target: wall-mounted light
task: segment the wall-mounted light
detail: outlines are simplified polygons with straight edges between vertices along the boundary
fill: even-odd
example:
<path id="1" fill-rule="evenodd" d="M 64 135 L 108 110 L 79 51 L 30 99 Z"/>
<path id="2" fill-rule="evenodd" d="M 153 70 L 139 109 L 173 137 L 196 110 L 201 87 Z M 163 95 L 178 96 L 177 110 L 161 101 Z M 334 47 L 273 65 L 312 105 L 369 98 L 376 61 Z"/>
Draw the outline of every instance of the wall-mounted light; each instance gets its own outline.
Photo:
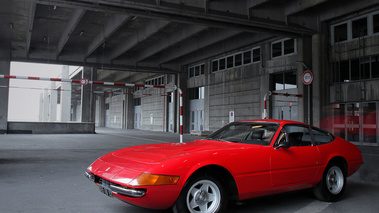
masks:
<path id="1" fill-rule="evenodd" d="M 82 29 L 79 34 L 79 36 L 82 36 L 84 32 Z"/>
<path id="2" fill-rule="evenodd" d="M 56 10 L 57 6 L 56 5 L 52 8 L 55 10 Z"/>

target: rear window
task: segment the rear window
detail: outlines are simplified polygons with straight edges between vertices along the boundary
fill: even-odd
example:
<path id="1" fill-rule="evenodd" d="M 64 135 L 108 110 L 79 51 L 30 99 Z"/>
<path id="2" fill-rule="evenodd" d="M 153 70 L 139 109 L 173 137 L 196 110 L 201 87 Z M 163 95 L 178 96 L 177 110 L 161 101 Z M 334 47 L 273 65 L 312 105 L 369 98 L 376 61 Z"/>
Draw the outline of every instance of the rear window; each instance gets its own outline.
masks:
<path id="1" fill-rule="evenodd" d="M 320 145 L 330 143 L 330 142 L 334 141 L 334 137 L 328 132 L 327 132 L 320 130 L 312 128 L 312 132 L 314 137 L 315 143 L 316 145 Z"/>

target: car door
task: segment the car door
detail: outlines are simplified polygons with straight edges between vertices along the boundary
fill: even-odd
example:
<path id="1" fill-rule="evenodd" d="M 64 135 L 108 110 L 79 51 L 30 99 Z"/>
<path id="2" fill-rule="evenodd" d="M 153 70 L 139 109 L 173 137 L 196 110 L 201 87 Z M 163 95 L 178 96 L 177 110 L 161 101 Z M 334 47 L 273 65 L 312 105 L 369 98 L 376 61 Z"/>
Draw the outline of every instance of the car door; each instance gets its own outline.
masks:
<path id="1" fill-rule="evenodd" d="M 288 125 L 283 127 L 277 140 L 271 150 L 270 157 L 270 173 L 271 181 L 273 186 L 281 186 L 309 182 L 316 174 L 319 168 L 320 156 L 318 148 L 313 144 L 312 135 L 308 126 L 302 125 Z"/>

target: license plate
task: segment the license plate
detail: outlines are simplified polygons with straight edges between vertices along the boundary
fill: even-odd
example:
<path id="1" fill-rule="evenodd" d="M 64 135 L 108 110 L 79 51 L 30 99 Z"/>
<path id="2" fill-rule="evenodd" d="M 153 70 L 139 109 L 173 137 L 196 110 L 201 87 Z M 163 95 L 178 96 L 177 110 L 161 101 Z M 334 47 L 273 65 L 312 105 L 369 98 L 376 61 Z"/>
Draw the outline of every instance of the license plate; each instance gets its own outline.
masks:
<path id="1" fill-rule="evenodd" d="M 99 190 L 104 194 L 108 196 L 113 198 L 114 197 L 112 191 L 102 186 L 99 186 Z"/>

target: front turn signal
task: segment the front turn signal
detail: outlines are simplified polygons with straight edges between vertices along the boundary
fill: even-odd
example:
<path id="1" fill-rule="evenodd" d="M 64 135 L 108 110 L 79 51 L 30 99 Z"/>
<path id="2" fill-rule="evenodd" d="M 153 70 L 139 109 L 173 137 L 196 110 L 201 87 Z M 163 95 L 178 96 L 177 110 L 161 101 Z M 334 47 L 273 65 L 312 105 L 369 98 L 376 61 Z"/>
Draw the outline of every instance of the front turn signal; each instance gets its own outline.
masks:
<path id="1" fill-rule="evenodd" d="M 129 183 L 131 184 L 129 185 L 138 186 L 147 186 L 166 185 L 176 185 L 180 178 L 179 176 L 161 175 L 151 174 L 147 173 L 143 173 Z"/>

